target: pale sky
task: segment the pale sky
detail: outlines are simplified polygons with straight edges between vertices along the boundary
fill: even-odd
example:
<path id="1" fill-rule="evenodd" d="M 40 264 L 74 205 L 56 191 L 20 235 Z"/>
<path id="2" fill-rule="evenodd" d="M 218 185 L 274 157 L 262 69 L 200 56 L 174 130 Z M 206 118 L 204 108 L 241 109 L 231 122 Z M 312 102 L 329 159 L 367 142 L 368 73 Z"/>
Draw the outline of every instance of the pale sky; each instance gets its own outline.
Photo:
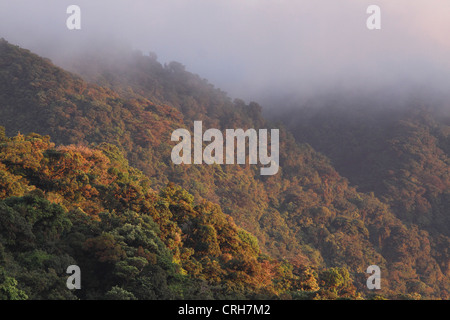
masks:
<path id="1" fill-rule="evenodd" d="M 53 59 L 57 59 L 58 55 L 100 38 L 104 41 L 123 41 L 145 53 L 151 51 L 157 54 L 160 62 L 179 61 L 190 71 L 196 73 L 236 97 L 257 101 L 262 94 L 298 92 L 310 93 L 338 86 L 394 86 L 411 82 L 443 86 L 450 84 L 450 0 L 226 0 L 28 0 L 0 1 L 0 37 Z M 66 27 L 66 8 L 73 3 L 81 7 L 81 30 L 69 31 Z M 381 30 L 367 30 L 367 7 L 373 3 L 381 7 Z"/>

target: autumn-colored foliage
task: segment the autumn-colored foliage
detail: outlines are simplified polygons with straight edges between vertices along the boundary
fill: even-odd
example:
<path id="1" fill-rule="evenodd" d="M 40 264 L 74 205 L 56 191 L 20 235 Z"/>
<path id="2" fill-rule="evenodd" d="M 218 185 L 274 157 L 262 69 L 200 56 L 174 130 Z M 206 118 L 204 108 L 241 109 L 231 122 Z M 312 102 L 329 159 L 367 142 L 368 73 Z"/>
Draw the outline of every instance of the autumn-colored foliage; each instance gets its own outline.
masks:
<path id="1" fill-rule="evenodd" d="M 124 53 L 119 64 L 107 62 L 107 57 L 79 62 L 73 67 L 86 81 L 55 66 L 50 62 L 2 40 L 0 44 L 0 124 L 6 128 L 0 132 L 0 196 L 1 200 L 0 285 L 6 296 L 37 298 L 76 298 L 64 288 L 64 266 L 75 263 L 88 269 L 87 287 L 77 294 L 78 298 L 145 299 L 185 298 L 265 298 L 324 299 L 372 297 L 365 284 L 367 266 L 375 264 L 385 270 L 380 296 L 393 298 L 404 297 L 448 298 L 449 289 L 449 238 L 446 232 L 448 192 L 447 132 L 442 128 L 437 141 L 431 133 L 436 128 L 420 121 L 403 123 L 407 131 L 400 130 L 392 137 L 389 157 L 406 157 L 400 168 L 385 165 L 385 155 L 374 150 L 381 158 L 358 180 L 341 167 L 346 160 L 329 154 L 338 170 L 333 167 L 329 158 L 313 149 L 318 140 L 334 141 L 326 147 L 344 153 L 359 149 L 357 142 L 336 148 L 334 139 L 322 132 L 320 123 L 299 132 L 317 138 L 304 141 L 281 126 L 264 120 L 259 104 L 233 100 L 205 80 L 188 72 L 178 62 L 162 66 L 153 56 Z M 170 134 L 176 128 L 192 128 L 193 120 L 202 120 L 207 128 L 280 128 L 280 172 L 274 176 L 260 176 L 256 165 L 174 165 L 170 160 Z M 363 194 L 353 186 L 354 181 L 365 181 Z M 45 285 L 37 285 L 37 273 L 45 272 Z M 375 179 L 387 174 L 388 180 Z M 42 240 L 52 236 L 51 244 Z M 50 207 L 49 217 L 42 212 Z M 378 188 L 387 180 L 386 189 Z M 354 135 L 355 140 L 366 135 Z"/>

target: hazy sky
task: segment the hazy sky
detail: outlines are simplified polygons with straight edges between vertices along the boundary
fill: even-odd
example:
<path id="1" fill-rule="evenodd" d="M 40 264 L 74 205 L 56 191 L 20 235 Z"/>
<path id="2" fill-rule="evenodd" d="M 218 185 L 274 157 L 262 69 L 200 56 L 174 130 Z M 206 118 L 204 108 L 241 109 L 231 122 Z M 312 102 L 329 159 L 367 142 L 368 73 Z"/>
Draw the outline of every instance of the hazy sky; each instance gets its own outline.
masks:
<path id="1" fill-rule="evenodd" d="M 450 1 L 445 0 L 210 0 L 29 0 L 0 1 L 0 37 L 54 59 L 76 46 L 91 41 L 123 41 L 145 53 L 151 51 L 157 54 L 160 62 L 179 61 L 190 71 L 199 74 L 234 97 L 242 97 L 248 100 L 258 100 L 258 96 L 274 93 L 279 94 L 296 92 L 311 93 L 333 87 L 392 86 L 414 82 L 444 86 L 450 82 Z M 66 27 L 66 8 L 73 3 L 81 7 L 81 30 L 69 31 Z M 381 30 L 367 30 L 367 7 L 373 4 L 381 6 Z"/>

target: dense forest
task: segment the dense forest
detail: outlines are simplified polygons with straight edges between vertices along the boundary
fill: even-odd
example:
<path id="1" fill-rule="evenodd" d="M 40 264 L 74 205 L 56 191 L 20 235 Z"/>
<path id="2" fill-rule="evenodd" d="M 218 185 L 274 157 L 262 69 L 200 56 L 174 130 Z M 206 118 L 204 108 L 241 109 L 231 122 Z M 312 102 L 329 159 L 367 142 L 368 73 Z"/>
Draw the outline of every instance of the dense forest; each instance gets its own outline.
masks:
<path id="1" fill-rule="evenodd" d="M 227 298 L 330 299 L 347 298 L 448 299 L 450 294 L 449 175 L 449 126 L 441 116 L 437 122 L 434 110 L 419 108 L 400 114 L 384 127 L 376 127 L 376 117 L 347 110 L 328 110 L 309 112 L 299 108 L 297 123 L 293 117 L 285 129 L 281 122 L 267 122 L 258 103 L 233 100 L 202 78 L 189 72 L 178 62 L 161 65 L 154 55 L 146 56 L 138 52 L 91 54 L 72 61 L 69 72 L 30 52 L 0 40 L 0 125 L 4 127 L 0 139 L 0 299 L 223 299 Z M 261 176 L 257 165 L 174 165 L 170 159 L 172 130 L 179 128 L 191 129 L 195 120 L 202 120 L 207 128 L 280 128 L 280 170 L 275 176 Z M 65 285 L 65 267 L 78 264 L 83 271 L 83 290 L 69 291 Z M 371 291 L 366 288 L 367 266 L 379 265 L 382 271 L 382 290 Z M 353 113 L 367 121 L 353 121 Z"/>

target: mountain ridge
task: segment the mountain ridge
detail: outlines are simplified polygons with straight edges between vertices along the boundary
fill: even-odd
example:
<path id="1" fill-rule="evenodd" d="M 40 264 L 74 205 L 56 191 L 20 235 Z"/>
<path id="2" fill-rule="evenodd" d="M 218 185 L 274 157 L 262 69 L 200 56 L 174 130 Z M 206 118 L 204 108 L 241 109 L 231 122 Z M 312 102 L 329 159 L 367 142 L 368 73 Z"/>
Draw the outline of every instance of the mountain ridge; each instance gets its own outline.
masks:
<path id="1" fill-rule="evenodd" d="M 231 215 L 238 225 L 256 236 L 263 251 L 278 259 L 285 258 L 297 268 L 304 266 L 348 268 L 358 290 L 365 291 L 365 270 L 369 265 L 378 264 L 387 271 L 385 293 L 389 297 L 403 294 L 446 298 L 448 271 L 444 267 L 449 254 L 443 255 L 438 264 L 436 248 L 445 248 L 445 243 L 417 250 L 418 244 L 436 241 L 420 229 L 404 225 L 391 211 L 389 207 L 372 194 L 358 193 L 330 164 L 330 160 L 307 145 L 297 143 L 292 135 L 282 127 L 280 131 L 280 173 L 273 177 L 260 177 L 256 167 L 242 166 L 176 166 L 170 163 L 170 132 L 176 128 L 189 128 L 194 120 L 201 120 L 214 128 L 263 128 L 273 126 L 261 116 L 261 107 L 255 103 L 246 104 L 240 100 L 231 101 L 225 94 L 197 76 L 190 74 L 178 62 L 159 67 L 155 57 L 138 56 L 125 68 L 130 74 L 121 73 L 114 67 L 94 64 L 99 71 L 90 76 L 91 85 L 77 77 L 73 77 L 48 62 L 3 41 L 0 45 L 0 87 L 1 123 L 9 133 L 34 131 L 40 134 L 50 134 L 58 144 L 80 144 L 93 147 L 104 142 L 115 144 L 131 163 L 148 175 L 151 187 L 161 189 L 170 182 L 178 184 L 193 194 L 195 199 L 204 199 L 218 203 L 226 215 Z M 60 74 L 67 82 L 47 82 Z M 32 106 L 38 113 L 27 112 Z M 159 73 L 152 73 L 151 68 L 156 68 Z M 109 78 L 104 76 L 108 70 Z"/>

